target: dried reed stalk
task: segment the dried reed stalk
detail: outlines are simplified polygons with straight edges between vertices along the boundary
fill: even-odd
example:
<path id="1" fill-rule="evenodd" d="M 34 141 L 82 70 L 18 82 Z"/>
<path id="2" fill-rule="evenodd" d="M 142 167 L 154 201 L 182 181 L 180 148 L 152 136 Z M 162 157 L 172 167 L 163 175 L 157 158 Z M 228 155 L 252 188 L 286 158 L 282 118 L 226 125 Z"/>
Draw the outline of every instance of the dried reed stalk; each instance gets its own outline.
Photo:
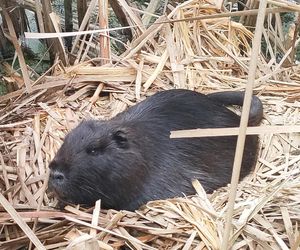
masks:
<path id="1" fill-rule="evenodd" d="M 190 0 L 170 10 L 168 17 L 159 17 L 151 27 L 131 27 L 138 37 L 133 40 L 124 54 L 119 56 L 113 55 L 111 64 L 98 66 L 99 59 L 93 59 L 71 67 L 64 67 L 58 62 L 52 70 L 52 76 L 41 76 L 32 87 L 33 94 L 27 95 L 25 87 L 0 97 L 0 185 L 1 193 L 17 213 L 13 218 L 6 210 L 8 206 L 0 206 L 0 221 L 1 225 L 0 248 L 11 249 L 28 245 L 30 241 L 39 244 L 36 238 L 48 249 L 68 248 L 73 249 L 119 249 L 125 246 L 136 249 L 220 249 L 226 220 L 225 212 L 228 206 L 229 188 L 224 187 L 209 195 L 205 194 L 199 182 L 194 183 L 196 196 L 150 202 L 135 212 L 103 210 L 98 202 L 94 210 L 68 206 L 62 212 L 55 209 L 56 200 L 44 191 L 47 166 L 61 144 L 66 133 L 84 118 L 107 119 L 158 91 L 178 87 L 191 89 L 205 93 L 232 89 L 243 90 L 246 86 L 250 63 L 252 33 L 242 25 L 231 20 L 228 13 L 222 13 L 209 1 Z M 233 214 L 233 233 L 229 243 L 233 249 L 296 249 L 300 247 L 299 226 L 300 202 L 299 198 L 300 164 L 299 150 L 300 146 L 299 126 L 300 66 L 284 67 L 282 62 L 275 61 L 275 49 L 269 49 L 271 55 L 268 62 L 260 53 L 257 60 L 254 90 L 264 104 L 265 116 L 261 128 L 249 128 L 248 132 L 259 133 L 270 128 L 269 133 L 260 136 L 261 144 L 258 161 L 252 174 L 238 185 Z M 271 28 L 263 31 L 269 43 L 280 40 L 281 32 Z M 134 9 L 120 1 L 121 6 L 130 10 L 131 23 L 140 25 L 143 21 Z M 299 7 L 282 1 L 274 1 L 277 5 L 295 10 Z M 292 51 L 278 43 L 286 59 Z M 280 19 L 276 17 L 275 26 L 280 27 Z M 90 42 L 99 47 L 99 41 L 95 39 Z M 276 134 L 279 127 L 282 134 Z M 25 228 L 24 224 L 36 230 Z M 186 21 L 176 22 L 179 18 Z M 102 97 L 97 93 L 106 93 Z M 92 103 L 90 98 L 95 94 Z M 238 133 L 230 129 L 230 133 Z"/>

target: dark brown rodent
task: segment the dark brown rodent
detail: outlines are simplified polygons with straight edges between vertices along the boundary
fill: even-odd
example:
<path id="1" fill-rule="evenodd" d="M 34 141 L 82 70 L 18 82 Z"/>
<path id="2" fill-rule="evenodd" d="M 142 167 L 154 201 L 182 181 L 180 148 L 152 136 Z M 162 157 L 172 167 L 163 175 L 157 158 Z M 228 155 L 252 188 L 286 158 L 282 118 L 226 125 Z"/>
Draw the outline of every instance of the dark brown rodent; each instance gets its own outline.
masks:
<path id="1" fill-rule="evenodd" d="M 234 127 L 239 126 L 240 117 L 224 106 L 232 104 L 241 105 L 243 100 L 243 92 L 222 92 L 208 95 L 186 90 L 170 90 L 157 93 L 125 111 L 108 121 L 91 120 L 82 122 L 72 131 L 67 135 L 62 146 L 49 166 L 51 170 L 49 185 L 55 192 L 61 201 L 79 204 L 93 205 L 96 200 L 101 199 L 102 207 L 109 208 L 133 210 L 150 200 L 163 199 L 178 196 L 194 194 L 194 190 L 191 183 L 192 179 L 198 179 L 206 191 L 210 192 L 230 182 L 237 137 L 233 136 L 180 139 L 169 139 L 170 131 L 184 129 Z M 246 141 L 241 173 L 241 179 L 250 172 L 256 160 L 258 136 L 247 136 Z M 253 96 L 251 107 L 249 125 L 257 125 L 261 122 L 263 109 L 260 100 Z"/>

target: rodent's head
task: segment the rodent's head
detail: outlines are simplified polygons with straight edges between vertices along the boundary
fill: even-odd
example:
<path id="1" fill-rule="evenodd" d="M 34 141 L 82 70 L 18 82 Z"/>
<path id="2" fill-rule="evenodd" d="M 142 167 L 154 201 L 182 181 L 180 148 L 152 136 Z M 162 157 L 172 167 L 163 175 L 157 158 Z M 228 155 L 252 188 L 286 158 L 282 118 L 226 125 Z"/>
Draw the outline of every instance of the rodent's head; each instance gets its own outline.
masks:
<path id="1" fill-rule="evenodd" d="M 131 134 L 132 130 L 109 121 L 83 121 L 67 135 L 62 146 L 49 166 L 50 172 L 49 186 L 63 203 L 71 203 L 93 205 L 96 200 L 101 199 L 104 207 L 117 207 L 119 202 L 123 199 L 126 203 L 126 191 L 131 188 L 134 189 L 138 188 L 137 182 L 131 186 L 132 178 L 139 178 L 143 173 L 140 165 L 144 163 L 141 157 L 139 147 Z"/>

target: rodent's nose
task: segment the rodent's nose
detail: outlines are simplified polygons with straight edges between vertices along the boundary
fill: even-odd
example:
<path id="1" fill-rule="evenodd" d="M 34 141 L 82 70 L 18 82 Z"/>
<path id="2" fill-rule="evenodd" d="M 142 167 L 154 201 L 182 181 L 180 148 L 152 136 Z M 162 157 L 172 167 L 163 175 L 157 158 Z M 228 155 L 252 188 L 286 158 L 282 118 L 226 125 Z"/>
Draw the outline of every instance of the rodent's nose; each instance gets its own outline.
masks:
<path id="1" fill-rule="evenodd" d="M 65 179 L 65 175 L 61 172 L 56 170 L 54 170 L 50 172 L 50 180 L 55 183 L 57 184 L 61 184 L 63 183 Z"/>

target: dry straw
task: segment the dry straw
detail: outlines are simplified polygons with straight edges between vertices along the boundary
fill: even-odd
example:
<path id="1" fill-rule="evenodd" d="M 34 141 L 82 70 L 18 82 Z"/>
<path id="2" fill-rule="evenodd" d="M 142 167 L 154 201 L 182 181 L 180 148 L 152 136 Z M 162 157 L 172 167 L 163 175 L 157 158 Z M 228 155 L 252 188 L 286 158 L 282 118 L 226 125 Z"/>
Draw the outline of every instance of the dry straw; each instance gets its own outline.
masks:
<path id="1" fill-rule="evenodd" d="M 107 119 L 157 91 L 177 87 L 192 89 L 205 93 L 223 90 L 245 90 L 250 62 L 252 32 L 241 24 L 231 21 L 231 13 L 220 12 L 211 1 L 190 0 L 175 8 L 170 7 L 168 16 L 160 17 L 148 27 L 142 25 L 149 22 L 122 0 L 123 8 L 127 10 L 136 37 L 121 56 L 111 55 L 111 64 L 96 66 L 100 59 L 94 58 L 71 67 L 63 67 L 58 61 L 50 71 L 52 76 L 42 76 L 31 85 L 32 94 L 27 94 L 25 86 L 0 98 L 0 204 L 0 249 L 15 249 L 22 246 L 28 246 L 30 241 L 38 249 L 116 249 L 126 246 L 130 249 L 220 249 L 225 226 L 225 216 L 228 204 L 229 190 L 226 186 L 207 196 L 198 182 L 193 182 L 197 195 L 193 197 L 184 197 L 151 202 L 135 212 L 103 210 L 98 202 L 94 210 L 68 206 L 62 211 L 52 208 L 56 201 L 45 191 L 48 164 L 61 144 L 66 133 L 74 127 L 83 118 Z M 254 128 L 254 133 L 260 133 L 261 145 L 257 163 L 253 173 L 238 185 L 233 214 L 233 232 L 230 236 L 229 245 L 230 249 L 298 249 L 300 245 L 299 221 L 300 215 L 300 135 L 296 132 L 299 125 L 300 67 L 288 65 L 292 49 L 284 47 L 283 33 L 278 12 L 286 10 L 298 11 L 300 6 L 282 1 L 273 1 L 268 5 L 267 12 L 275 12 L 276 19 L 263 32 L 266 44 L 270 44 L 267 57 L 261 52 L 257 60 L 254 90 L 263 102 L 265 111 L 262 127 L 271 125 L 270 133 L 264 134 L 260 128 Z M 282 55 L 281 59 L 276 58 L 275 44 Z M 14 82 L 17 76 L 13 75 L 5 79 Z M 88 56 L 94 46 L 89 46 L 90 51 L 82 51 Z M 181 22 L 173 22 L 178 19 L 186 19 Z M 278 135 L 276 129 L 280 129 L 282 133 Z M 81 51 L 78 45 L 74 50 Z"/>

